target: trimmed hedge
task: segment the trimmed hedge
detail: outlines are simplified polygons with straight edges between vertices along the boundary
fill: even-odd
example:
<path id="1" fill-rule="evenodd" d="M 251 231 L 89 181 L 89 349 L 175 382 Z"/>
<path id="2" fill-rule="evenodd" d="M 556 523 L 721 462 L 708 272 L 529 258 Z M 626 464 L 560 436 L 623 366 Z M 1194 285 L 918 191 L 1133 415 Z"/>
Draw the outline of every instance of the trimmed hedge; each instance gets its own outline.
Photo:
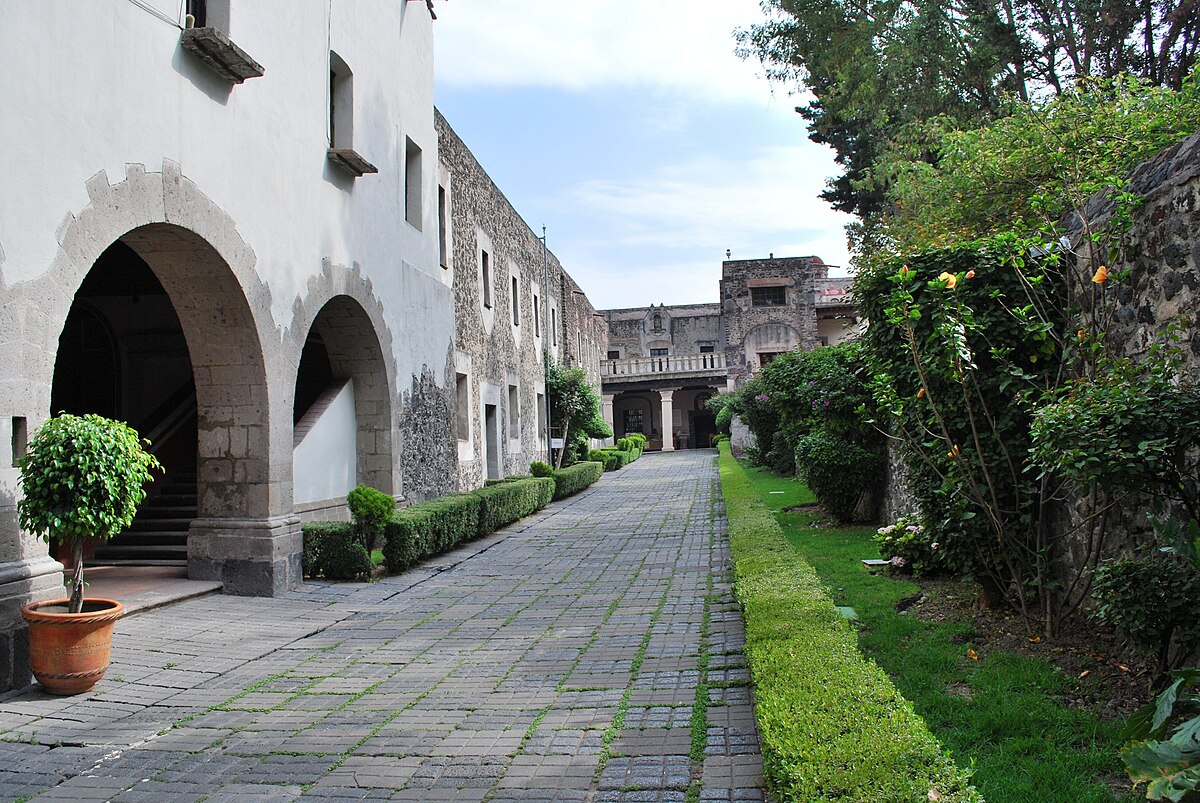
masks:
<path id="1" fill-rule="evenodd" d="M 370 556 L 357 538 L 357 530 L 354 524 L 347 522 L 310 522 L 302 526 L 303 540 L 302 567 L 305 576 L 323 576 L 328 579 L 342 581 L 347 580 L 370 579 L 373 568 Z"/>
<path id="2" fill-rule="evenodd" d="M 384 565 L 388 573 L 398 573 L 427 557 L 441 553 L 463 541 L 478 537 L 482 498 L 475 494 L 451 494 L 413 505 L 397 511 L 385 526 Z"/>
<path id="3" fill-rule="evenodd" d="M 553 494 L 554 481 L 548 478 L 522 478 L 513 481 L 495 484 L 471 492 L 480 498 L 481 502 L 478 526 L 478 535 L 482 536 L 488 534 L 540 509 L 539 503 L 546 493 Z"/>
<path id="4" fill-rule="evenodd" d="M 761 497 L 732 456 L 728 443 L 721 443 L 719 463 L 735 571 L 735 590 L 746 621 L 746 657 L 752 675 L 766 780 L 779 801 L 923 801 L 936 799 L 944 803 L 982 803 L 983 797 L 969 783 L 969 774 L 956 766 L 884 671 L 858 651 L 857 634 L 839 614 L 812 567 L 793 550 Z"/>
<path id="5" fill-rule="evenodd" d="M 553 498 L 557 500 L 573 495 L 583 490 L 598 480 L 604 471 L 604 464 L 587 460 L 556 472 L 555 479 L 555 490 Z"/>

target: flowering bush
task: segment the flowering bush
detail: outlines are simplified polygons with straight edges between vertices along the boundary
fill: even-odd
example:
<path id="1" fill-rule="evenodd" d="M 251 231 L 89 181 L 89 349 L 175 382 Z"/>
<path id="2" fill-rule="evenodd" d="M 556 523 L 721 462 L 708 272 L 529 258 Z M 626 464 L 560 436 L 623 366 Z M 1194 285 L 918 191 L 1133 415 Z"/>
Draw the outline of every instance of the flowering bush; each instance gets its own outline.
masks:
<path id="1" fill-rule="evenodd" d="M 894 523 L 878 529 L 875 538 L 882 556 L 889 560 L 893 570 L 914 575 L 927 575 L 949 570 L 951 562 L 948 558 L 949 553 L 942 543 L 932 539 L 937 537 L 914 516 L 904 516 Z"/>

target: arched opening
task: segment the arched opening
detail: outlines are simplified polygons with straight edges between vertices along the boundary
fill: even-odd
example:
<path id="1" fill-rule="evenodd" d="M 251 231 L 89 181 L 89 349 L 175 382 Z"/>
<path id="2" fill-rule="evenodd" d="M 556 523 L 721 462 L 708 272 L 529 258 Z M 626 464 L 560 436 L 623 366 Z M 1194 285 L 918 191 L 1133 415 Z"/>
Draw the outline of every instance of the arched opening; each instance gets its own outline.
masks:
<path id="1" fill-rule="evenodd" d="M 166 469 L 166 475 L 153 484 L 133 526 L 110 543 L 97 545 L 97 562 L 155 563 L 186 563 L 188 529 L 197 512 L 196 471 L 197 441 L 196 395 L 190 358 L 182 328 L 167 293 L 149 265 L 128 245 L 118 240 L 107 248 L 95 262 L 76 293 L 59 340 L 51 396 L 51 413 L 98 414 L 125 421 L 151 442 L 151 449 Z"/>
<path id="2" fill-rule="evenodd" d="M 50 412 L 96 412 L 128 421 L 151 445 L 167 475 L 153 484 L 132 528 L 96 551 L 97 561 L 129 563 L 183 563 L 189 560 L 188 537 L 195 519 L 226 520 L 270 516 L 266 373 L 257 333 L 243 290 L 227 264 L 212 246 L 195 233 L 170 224 L 151 224 L 132 230 L 105 248 L 80 283 L 61 331 L 55 363 Z"/>
<path id="3" fill-rule="evenodd" d="M 394 495 L 394 473 L 392 419 L 392 396 L 382 349 L 374 327 L 363 307 L 349 296 L 337 296 L 324 305 L 317 315 L 307 335 L 297 372 L 293 408 L 293 478 L 296 507 L 302 512 L 342 505 L 347 492 L 360 482 Z"/>

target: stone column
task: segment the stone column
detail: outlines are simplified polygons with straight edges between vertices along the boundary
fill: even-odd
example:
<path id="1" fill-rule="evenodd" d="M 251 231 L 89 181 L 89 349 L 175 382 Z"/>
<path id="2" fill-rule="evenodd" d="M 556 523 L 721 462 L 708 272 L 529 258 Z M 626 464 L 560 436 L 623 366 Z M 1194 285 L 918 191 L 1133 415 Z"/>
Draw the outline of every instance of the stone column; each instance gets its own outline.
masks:
<path id="1" fill-rule="evenodd" d="M 606 439 L 604 442 L 605 447 L 614 445 L 617 434 L 614 417 L 614 406 L 615 394 L 605 393 L 602 396 L 602 405 L 603 417 L 605 421 L 612 429 L 614 434 L 612 438 Z"/>
<path id="2" fill-rule="evenodd" d="M 660 390 L 659 393 L 661 400 L 661 417 L 662 421 L 661 425 L 663 442 L 662 451 L 674 451 L 673 436 L 673 390 Z"/>

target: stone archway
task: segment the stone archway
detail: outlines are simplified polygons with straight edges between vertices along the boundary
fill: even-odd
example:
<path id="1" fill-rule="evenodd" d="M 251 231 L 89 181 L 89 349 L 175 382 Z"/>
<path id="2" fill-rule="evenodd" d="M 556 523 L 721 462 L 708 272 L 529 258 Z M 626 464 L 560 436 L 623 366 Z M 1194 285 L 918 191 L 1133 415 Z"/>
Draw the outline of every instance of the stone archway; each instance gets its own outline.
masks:
<path id="1" fill-rule="evenodd" d="M 296 427 L 294 438 L 294 478 L 297 506 L 342 504 L 346 492 L 360 482 L 395 496 L 394 415 L 390 376 L 374 323 L 359 301 L 346 295 L 337 295 L 321 306 L 308 331 L 298 365 L 293 417 Z M 323 454 L 324 465 L 315 473 L 309 459 Z"/>
<path id="2" fill-rule="evenodd" d="M 29 378 L 37 420 L 47 414 L 60 334 L 76 294 L 103 253 L 116 243 L 138 255 L 160 283 L 179 322 L 189 355 L 196 393 L 196 483 L 198 515 L 192 523 L 186 547 L 190 577 L 221 580 L 227 593 L 273 595 L 285 592 L 300 582 L 301 538 L 291 499 L 289 424 L 280 394 L 269 390 L 282 372 L 279 332 L 272 319 L 270 292 L 256 273 L 254 253 L 241 238 L 232 219 L 168 161 L 160 173 L 148 173 L 139 165 L 128 165 L 126 180 L 111 186 L 102 172 L 86 183 L 91 204 L 67 220 L 59 234 L 60 250 L 46 274 L 23 287 L 20 301 L 38 305 L 37 331 L 26 331 L 25 348 L 36 352 L 37 371 Z"/>

